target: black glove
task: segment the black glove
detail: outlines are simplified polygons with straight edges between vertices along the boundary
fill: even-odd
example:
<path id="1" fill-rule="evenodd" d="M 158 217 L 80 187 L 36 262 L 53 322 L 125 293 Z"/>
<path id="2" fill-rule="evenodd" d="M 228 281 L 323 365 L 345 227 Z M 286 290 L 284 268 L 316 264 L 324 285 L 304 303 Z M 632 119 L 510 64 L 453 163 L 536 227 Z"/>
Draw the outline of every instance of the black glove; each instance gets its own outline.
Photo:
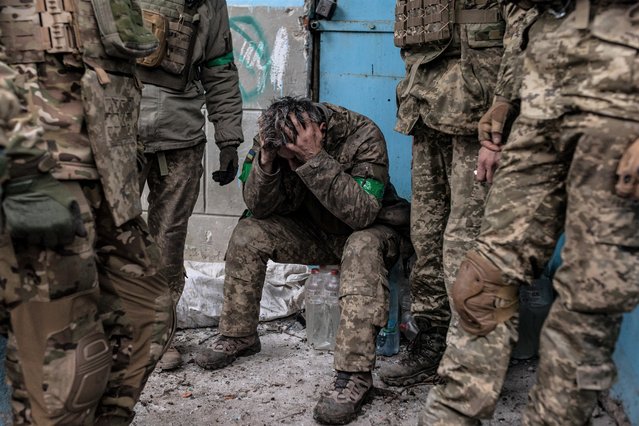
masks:
<path id="1" fill-rule="evenodd" d="M 212 172 L 212 179 L 217 182 L 222 186 L 229 184 L 234 180 L 238 170 L 238 158 L 237 147 L 233 146 L 228 146 L 221 149 L 219 156 L 220 170 Z"/>
<path id="2" fill-rule="evenodd" d="M 64 185 L 47 173 L 22 177 L 7 181 L 5 188 L 5 197 L 2 203 L 7 226 L 11 234 L 12 238 L 24 240 L 30 244 L 53 248 L 71 243 L 76 235 L 83 237 L 87 237 L 87 232 L 84 226 L 79 206 L 73 196 Z"/>

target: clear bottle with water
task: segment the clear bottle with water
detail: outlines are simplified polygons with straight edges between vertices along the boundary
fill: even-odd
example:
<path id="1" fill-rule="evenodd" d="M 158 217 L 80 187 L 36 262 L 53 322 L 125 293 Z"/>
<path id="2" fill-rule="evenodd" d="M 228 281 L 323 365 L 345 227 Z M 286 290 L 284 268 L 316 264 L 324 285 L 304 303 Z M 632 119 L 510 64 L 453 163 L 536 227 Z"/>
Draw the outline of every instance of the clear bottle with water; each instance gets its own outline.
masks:
<path id="1" fill-rule="evenodd" d="M 321 335 L 321 331 L 323 320 L 323 297 L 322 293 L 323 289 L 322 276 L 318 268 L 313 268 L 310 275 L 307 280 L 305 286 L 305 299 L 306 319 L 307 341 L 313 347 L 320 343 Z"/>
<path id="2" fill-rule="evenodd" d="M 324 282 L 323 297 L 324 308 L 323 315 L 323 324 L 320 332 L 322 340 L 315 348 L 319 350 L 333 350 L 335 346 L 337 330 L 339 325 L 341 311 L 339 304 L 339 271 L 333 268 L 326 277 L 326 281 Z"/>

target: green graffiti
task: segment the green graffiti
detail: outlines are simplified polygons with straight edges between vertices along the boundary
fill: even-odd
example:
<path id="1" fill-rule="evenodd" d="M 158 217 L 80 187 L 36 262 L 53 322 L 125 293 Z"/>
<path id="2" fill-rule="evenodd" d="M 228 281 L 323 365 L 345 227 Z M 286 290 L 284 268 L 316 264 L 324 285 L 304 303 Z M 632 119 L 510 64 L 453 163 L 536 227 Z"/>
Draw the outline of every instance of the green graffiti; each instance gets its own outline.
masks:
<path id="1" fill-rule="evenodd" d="M 236 59 L 239 66 L 245 70 L 253 84 L 246 88 L 247 80 L 246 78 L 240 80 L 240 89 L 244 101 L 253 100 L 264 92 L 271 70 L 271 55 L 269 49 L 267 40 L 263 30 L 253 16 L 235 16 L 230 18 L 230 27 L 243 41 L 239 51 L 235 51 Z"/>

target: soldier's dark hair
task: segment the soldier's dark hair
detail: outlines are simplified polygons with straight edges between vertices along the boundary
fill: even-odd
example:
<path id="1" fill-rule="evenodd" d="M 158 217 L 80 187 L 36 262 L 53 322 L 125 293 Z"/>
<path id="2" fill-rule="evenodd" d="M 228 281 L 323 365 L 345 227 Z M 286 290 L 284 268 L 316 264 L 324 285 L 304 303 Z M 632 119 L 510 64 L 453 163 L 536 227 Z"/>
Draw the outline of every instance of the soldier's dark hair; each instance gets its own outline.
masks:
<path id="1" fill-rule="evenodd" d="M 264 147 L 268 149 L 277 149 L 284 144 L 293 142 L 285 134 L 282 130 L 284 126 L 288 128 L 294 136 L 298 135 L 289 116 L 293 112 L 300 124 L 305 125 L 307 121 L 318 123 L 325 121 L 324 115 L 310 99 L 301 97 L 293 97 L 287 96 L 274 100 L 268 109 L 263 112 L 258 121 L 259 132 L 264 139 Z M 308 114 L 308 120 L 304 120 L 303 113 Z"/>

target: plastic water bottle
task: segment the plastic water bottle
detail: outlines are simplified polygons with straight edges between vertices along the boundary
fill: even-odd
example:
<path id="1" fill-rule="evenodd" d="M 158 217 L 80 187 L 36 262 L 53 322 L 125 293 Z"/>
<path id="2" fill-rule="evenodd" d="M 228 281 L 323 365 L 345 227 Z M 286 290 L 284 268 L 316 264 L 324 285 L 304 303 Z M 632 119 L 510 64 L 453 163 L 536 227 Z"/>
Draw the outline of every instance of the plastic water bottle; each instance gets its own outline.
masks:
<path id="1" fill-rule="evenodd" d="M 398 280 L 402 274 L 399 266 L 395 265 L 391 271 L 389 282 L 390 292 L 389 318 L 386 327 L 382 328 L 377 337 L 376 346 L 376 353 L 385 356 L 391 356 L 397 354 L 399 351 L 400 336 L 399 329 L 399 297 Z"/>
<path id="2" fill-rule="evenodd" d="M 339 303 L 339 271 L 336 269 L 332 269 L 324 282 L 323 297 L 323 304 L 324 304 L 322 325 L 320 333 L 321 337 L 319 344 L 315 348 L 319 350 L 332 350 L 335 348 L 336 336 L 341 314 Z"/>
<path id="3" fill-rule="evenodd" d="M 307 340 L 309 344 L 314 347 L 319 343 L 321 327 L 323 320 L 322 309 L 323 311 L 322 295 L 323 285 L 319 268 L 313 268 L 310 275 L 305 284 L 305 298 L 306 320 Z"/>

